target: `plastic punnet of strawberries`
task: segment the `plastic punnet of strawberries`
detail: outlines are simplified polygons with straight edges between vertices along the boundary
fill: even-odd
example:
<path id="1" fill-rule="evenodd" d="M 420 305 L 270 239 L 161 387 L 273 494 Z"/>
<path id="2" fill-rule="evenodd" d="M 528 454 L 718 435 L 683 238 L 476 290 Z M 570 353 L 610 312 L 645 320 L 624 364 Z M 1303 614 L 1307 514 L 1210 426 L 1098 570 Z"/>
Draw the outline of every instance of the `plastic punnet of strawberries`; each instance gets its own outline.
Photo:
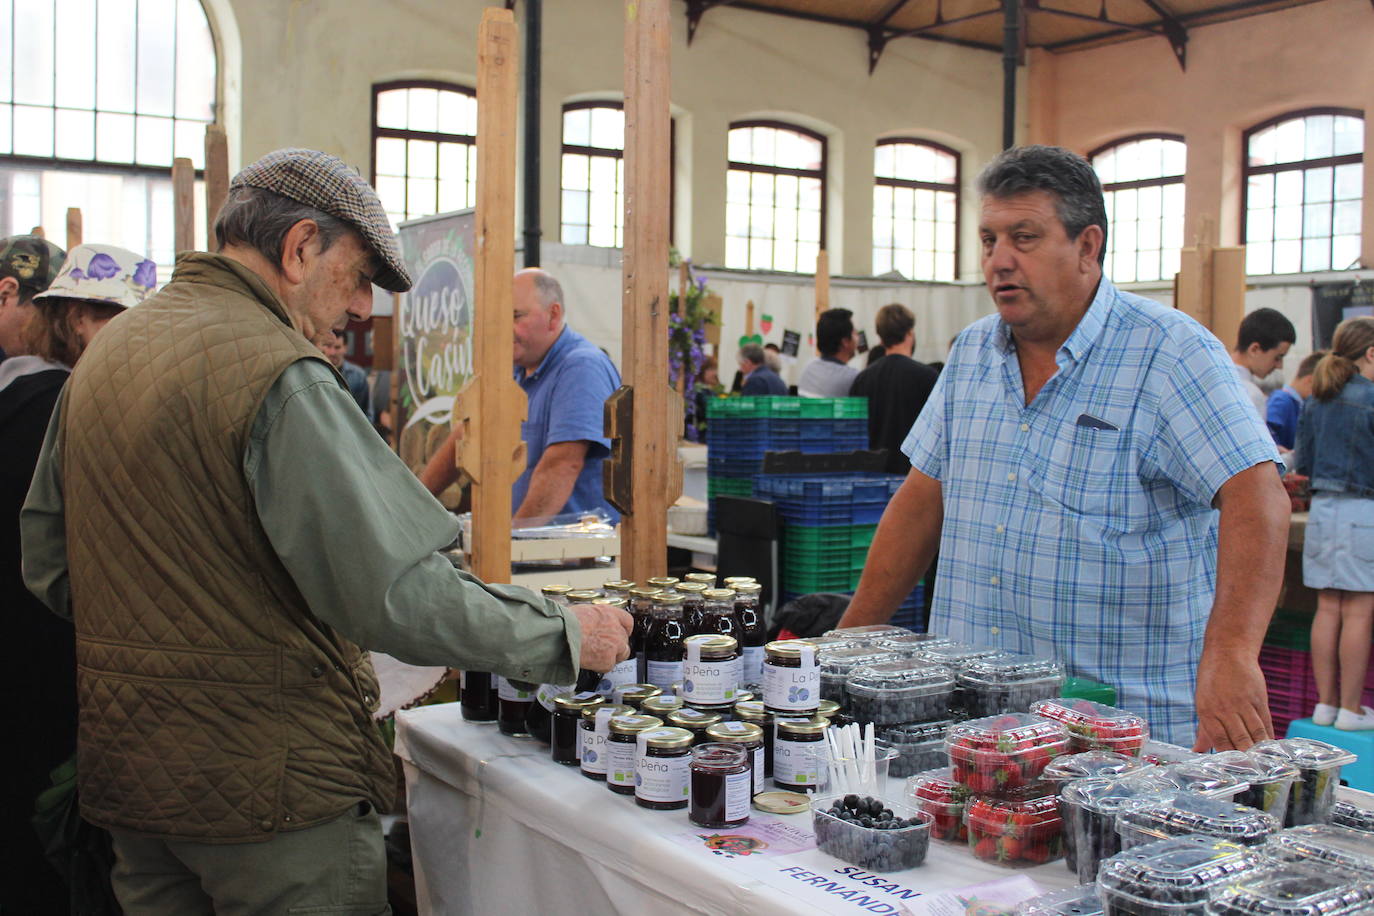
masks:
<path id="1" fill-rule="evenodd" d="M 1060 723 L 1025 713 L 1011 713 L 958 723 L 950 727 L 946 737 L 946 746 L 955 779 L 977 795 L 1005 795 L 1037 781 L 1051 760 L 1069 750 L 1069 740 L 1065 727 Z"/>
<path id="2" fill-rule="evenodd" d="M 912 807 L 930 814 L 934 819 L 931 826 L 931 837 L 940 840 L 963 843 L 968 838 L 964 818 L 969 790 L 954 779 L 951 768 L 945 767 L 930 770 L 910 776 L 907 783 L 909 801 Z"/>
<path id="3" fill-rule="evenodd" d="M 1107 750 L 1131 756 L 1138 756 L 1150 734 L 1146 721 L 1138 715 L 1121 709 L 1085 699 L 1060 697 L 1036 702 L 1029 707 L 1033 714 L 1063 723 L 1068 729 L 1074 753 L 1091 750 Z"/>
<path id="4" fill-rule="evenodd" d="M 1056 799 L 1045 784 L 1027 787 L 1004 798 L 974 797 L 968 803 L 965 818 L 968 831 L 968 843 L 974 855 L 983 860 L 1008 867 L 1031 867 L 1060 858 L 1063 853 L 1062 821 L 1059 814 Z"/>

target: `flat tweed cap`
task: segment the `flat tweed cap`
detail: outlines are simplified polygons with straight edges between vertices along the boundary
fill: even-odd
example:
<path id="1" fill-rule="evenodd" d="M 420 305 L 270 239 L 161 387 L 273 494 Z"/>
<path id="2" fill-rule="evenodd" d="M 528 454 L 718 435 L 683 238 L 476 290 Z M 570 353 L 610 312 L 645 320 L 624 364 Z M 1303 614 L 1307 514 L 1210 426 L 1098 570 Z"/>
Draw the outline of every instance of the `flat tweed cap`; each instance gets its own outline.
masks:
<path id="1" fill-rule="evenodd" d="M 231 181 L 230 190 L 241 187 L 253 187 L 272 191 L 341 219 L 355 227 L 377 255 L 381 263 L 373 282 L 393 292 L 405 292 L 411 288 L 412 281 L 381 203 L 373 188 L 340 159 L 320 151 L 290 148 L 271 152 L 241 170 Z"/>

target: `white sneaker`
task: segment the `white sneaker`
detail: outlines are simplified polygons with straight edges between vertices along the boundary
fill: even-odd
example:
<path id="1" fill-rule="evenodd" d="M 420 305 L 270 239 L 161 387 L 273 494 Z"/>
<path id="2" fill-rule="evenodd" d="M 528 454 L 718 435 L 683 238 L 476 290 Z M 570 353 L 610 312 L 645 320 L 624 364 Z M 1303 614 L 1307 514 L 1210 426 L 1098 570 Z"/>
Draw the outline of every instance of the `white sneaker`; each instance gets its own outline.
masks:
<path id="1" fill-rule="evenodd" d="M 1341 707 L 1336 719 L 1334 727 L 1340 730 L 1356 731 L 1369 730 L 1374 730 L 1374 709 L 1363 705 L 1361 714 L 1353 713 Z"/>
<path id="2" fill-rule="evenodd" d="M 1323 726 L 1330 726 L 1336 721 L 1339 711 L 1339 707 L 1333 705 L 1318 703 L 1315 707 L 1311 717 L 1315 725 Z"/>

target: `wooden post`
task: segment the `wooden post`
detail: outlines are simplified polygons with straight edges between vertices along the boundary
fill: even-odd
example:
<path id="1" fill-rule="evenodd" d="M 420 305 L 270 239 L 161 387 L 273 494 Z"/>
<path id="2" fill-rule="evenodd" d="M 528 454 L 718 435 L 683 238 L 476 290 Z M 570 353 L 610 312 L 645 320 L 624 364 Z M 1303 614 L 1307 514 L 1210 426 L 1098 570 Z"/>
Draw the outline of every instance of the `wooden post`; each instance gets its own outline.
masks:
<path id="1" fill-rule="evenodd" d="M 228 162 L 227 137 L 224 128 L 218 124 L 210 124 L 206 126 L 205 139 L 205 161 L 204 178 L 205 182 L 207 247 L 213 250 L 216 246 L 214 224 L 227 196 L 230 177 Z"/>
<path id="2" fill-rule="evenodd" d="M 514 268 L 517 83 L 518 48 L 513 14 L 505 8 L 485 8 L 478 35 L 478 145 L 474 280 L 474 374 L 455 399 L 453 422 L 465 426 L 464 437 L 456 451 L 459 462 L 472 481 L 472 571 L 484 581 L 509 582 L 511 561 L 511 493 L 518 461 L 523 464 L 519 430 L 526 413 L 525 398 L 510 374 L 513 339 L 512 289 Z"/>
<path id="3" fill-rule="evenodd" d="M 746 311 L 744 336 L 748 337 L 754 335 L 755 321 L 755 303 L 751 300 L 746 303 Z"/>
<path id="4" fill-rule="evenodd" d="M 174 197 L 174 254 L 195 250 L 194 215 L 194 168 L 190 158 L 175 158 L 171 172 Z"/>
<path id="5" fill-rule="evenodd" d="M 69 252 L 74 248 L 82 244 L 83 238 L 83 219 L 81 209 L 73 207 L 67 209 L 66 222 L 66 250 Z"/>
<path id="6" fill-rule="evenodd" d="M 830 274 L 828 260 L 828 254 L 827 250 L 820 250 L 817 256 L 815 279 L 815 314 L 817 318 L 824 311 L 830 308 Z"/>
<path id="7" fill-rule="evenodd" d="M 1217 247 L 1212 251 L 1211 292 L 1212 331 L 1229 350 L 1237 344 L 1239 326 L 1245 315 L 1245 302 L 1246 280 L 1244 247 Z"/>
<path id="8" fill-rule="evenodd" d="M 680 492 L 680 469 L 676 452 L 677 434 L 681 427 L 682 402 L 665 383 L 668 376 L 667 342 L 668 292 L 664 267 L 668 257 L 669 167 L 669 47 L 670 35 L 669 0 L 625 0 L 625 244 L 623 262 L 623 365 L 628 368 L 629 407 L 619 415 L 628 415 L 630 429 L 618 428 L 618 461 L 607 477 L 625 473 L 624 462 L 628 458 L 628 503 L 623 520 L 621 570 L 624 578 L 642 582 L 667 570 L 667 509 Z M 607 409 L 613 414 L 628 393 L 622 388 Z"/>

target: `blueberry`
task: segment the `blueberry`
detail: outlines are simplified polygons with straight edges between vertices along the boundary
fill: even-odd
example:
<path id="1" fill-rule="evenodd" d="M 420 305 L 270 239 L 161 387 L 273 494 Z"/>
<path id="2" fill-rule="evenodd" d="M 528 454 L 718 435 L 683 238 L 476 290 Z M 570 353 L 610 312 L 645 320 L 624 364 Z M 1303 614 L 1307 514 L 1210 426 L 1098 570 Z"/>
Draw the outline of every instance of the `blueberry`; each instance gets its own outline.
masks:
<path id="1" fill-rule="evenodd" d="M 849 794 L 844 797 L 843 802 L 844 806 L 851 809 L 858 809 L 859 797 L 855 794 Z"/>

